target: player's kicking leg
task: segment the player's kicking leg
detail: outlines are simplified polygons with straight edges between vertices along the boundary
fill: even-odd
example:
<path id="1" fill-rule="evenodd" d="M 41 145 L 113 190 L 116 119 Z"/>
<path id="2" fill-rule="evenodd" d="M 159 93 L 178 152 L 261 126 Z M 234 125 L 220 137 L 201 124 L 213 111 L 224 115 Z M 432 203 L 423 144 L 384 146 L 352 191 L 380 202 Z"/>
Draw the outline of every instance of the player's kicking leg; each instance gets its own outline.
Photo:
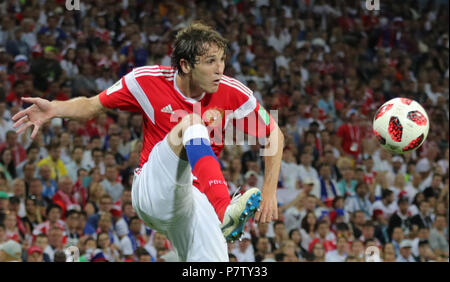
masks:
<path id="1" fill-rule="evenodd" d="M 182 159 L 187 159 L 191 166 L 193 174 L 198 178 L 200 185 L 199 190 L 204 193 L 213 207 L 219 219 L 222 223 L 221 228 L 224 235 L 227 241 L 233 241 L 240 238 L 244 231 L 245 224 L 255 213 L 259 206 L 261 198 L 259 189 L 255 188 L 250 189 L 243 194 L 230 200 L 227 184 L 224 178 L 218 161 L 210 145 L 210 140 L 207 128 L 204 125 L 199 115 L 191 114 L 184 117 L 172 130 L 168 136 L 168 143 L 174 153 Z"/>

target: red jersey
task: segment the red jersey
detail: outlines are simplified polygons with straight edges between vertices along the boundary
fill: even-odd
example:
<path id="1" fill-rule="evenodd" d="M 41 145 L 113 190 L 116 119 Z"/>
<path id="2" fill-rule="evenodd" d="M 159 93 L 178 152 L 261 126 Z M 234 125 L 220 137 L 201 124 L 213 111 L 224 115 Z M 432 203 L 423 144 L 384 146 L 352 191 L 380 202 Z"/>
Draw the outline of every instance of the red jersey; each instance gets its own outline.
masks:
<path id="1" fill-rule="evenodd" d="M 155 65 L 135 68 L 109 88 L 99 94 L 100 101 L 106 108 L 117 108 L 128 111 L 143 113 L 143 148 L 141 154 L 140 167 L 146 162 L 150 153 L 155 145 L 162 140 L 179 121 L 183 116 L 194 112 L 200 115 L 210 131 L 211 147 L 218 158 L 224 146 L 223 140 L 225 129 L 230 122 L 246 133 L 259 137 L 267 136 L 273 128 L 274 120 L 256 100 L 251 90 L 237 80 L 226 76 L 222 76 L 218 89 L 215 93 L 205 93 L 197 100 L 183 96 L 176 84 L 177 73 L 175 68 Z"/>

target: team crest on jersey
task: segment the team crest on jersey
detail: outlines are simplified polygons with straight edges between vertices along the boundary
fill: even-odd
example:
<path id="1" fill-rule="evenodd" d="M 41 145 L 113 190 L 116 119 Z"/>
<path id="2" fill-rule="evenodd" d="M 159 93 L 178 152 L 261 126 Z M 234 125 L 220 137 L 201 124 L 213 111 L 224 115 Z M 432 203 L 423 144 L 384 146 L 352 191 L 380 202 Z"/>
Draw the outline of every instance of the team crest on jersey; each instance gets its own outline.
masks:
<path id="1" fill-rule="evenodd" d="M 218 125 L 222 122 L 222 118 L 224 117 L 224 111 L 223 109 L 219 109 L 216 107 L 209 109 L 203 114 L 203 119 L 206 124 L 207 125 L 213 127 L 217 126 Z"/>
<path id="2" fill-rule="evenodd" d="M 122 89 L 122 79 L 119 79 L 117 82 L 108 88 L 106 94 L 109 95 L 114 92 L 118 91 L 118 90 Z"/>

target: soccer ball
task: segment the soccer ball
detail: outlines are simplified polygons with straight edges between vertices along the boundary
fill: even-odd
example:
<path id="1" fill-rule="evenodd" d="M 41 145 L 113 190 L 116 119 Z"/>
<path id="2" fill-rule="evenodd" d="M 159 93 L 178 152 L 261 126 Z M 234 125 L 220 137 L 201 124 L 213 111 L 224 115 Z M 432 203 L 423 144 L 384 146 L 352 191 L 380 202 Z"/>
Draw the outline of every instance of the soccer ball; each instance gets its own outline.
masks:
<path id="1" fill-rule="evenodd" d="M 429 119 L 427 114 L 421 105 L 417 102 L 408 98 L 394 98 L 383 104 L 377 111 L 373 120 L 373 131 L 381 146 L 392 153 L 400 154 L 413 151 L 420 147 L 426 138 L 429 130 Z"/>

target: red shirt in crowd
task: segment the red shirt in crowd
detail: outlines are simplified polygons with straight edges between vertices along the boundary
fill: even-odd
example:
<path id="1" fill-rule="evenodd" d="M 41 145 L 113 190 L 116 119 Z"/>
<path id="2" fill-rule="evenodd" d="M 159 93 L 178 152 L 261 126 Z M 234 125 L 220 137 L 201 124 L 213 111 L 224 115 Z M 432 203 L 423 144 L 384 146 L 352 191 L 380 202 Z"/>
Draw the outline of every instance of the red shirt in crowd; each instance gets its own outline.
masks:
<path id="1" fill-rule="evenodd" d="M 355 157 L 355 159 L 357 159 L 361 149 L 361 131 L 359 127 L 358 126 L 347 123 L 345 123 L 338 128 L 337 132 L 337 136 L 341 137 L 342 139 L 342 148 L 344 152 Z"/>

